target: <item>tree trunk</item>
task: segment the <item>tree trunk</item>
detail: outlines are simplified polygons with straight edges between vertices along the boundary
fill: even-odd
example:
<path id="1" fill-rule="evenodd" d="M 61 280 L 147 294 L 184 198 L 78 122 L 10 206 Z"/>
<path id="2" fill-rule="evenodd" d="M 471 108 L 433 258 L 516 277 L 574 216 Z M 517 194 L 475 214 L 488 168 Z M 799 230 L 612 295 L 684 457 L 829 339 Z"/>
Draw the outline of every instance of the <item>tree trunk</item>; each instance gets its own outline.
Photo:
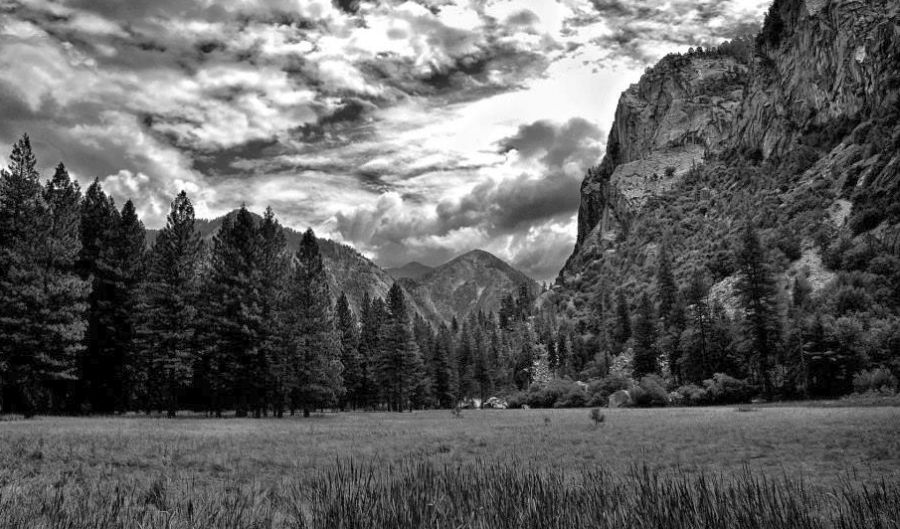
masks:
<path id="1" fill-rule="evenodd" d="M 305 407 L 304 406 L 303 413 L 303 417 L 306 418 L 310 417 L 310 412 L 309 408 Z"/>

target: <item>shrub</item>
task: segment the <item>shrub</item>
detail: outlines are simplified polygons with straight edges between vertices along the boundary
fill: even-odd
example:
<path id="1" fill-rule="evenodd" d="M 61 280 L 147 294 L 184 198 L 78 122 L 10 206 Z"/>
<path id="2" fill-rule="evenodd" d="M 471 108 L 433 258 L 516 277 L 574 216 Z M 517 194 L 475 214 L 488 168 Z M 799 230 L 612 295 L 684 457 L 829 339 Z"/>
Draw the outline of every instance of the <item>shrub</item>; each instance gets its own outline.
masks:
<path id="1" fill-rule="evenodd" d="M 620 375 L 608 375 L 608 376 L 589 382 L 587 390 L 587 396 L 588 400 L 585 405 L 592 406 L 606 406 L 610 395 L 615 392 L 621 390 L 628 390 L 633 386 L 633 382 L 629 379 Z"/>
<path id="2" fill-rule="evenodd" d="M 513 393 L 506 396 L 506 400 L 509 408 L 516 409 L 521 408 L 523 404 L 527 404 L 527 393 L 523 391 L 519 391 L 514 393 Z"/>
<path id="3" fill-rule="evenodd" d="M 872 392 L 895 393 L 898 386 L 898 380 L 889 370 L 882 368 L 873 368 L 875 369 L 861 371 L 854 376 L 853 381 L 853 387 L 855 392 L 860 393 Z"/>
<path id="4" fill-rule="evenodd" d="M 631 396 L 635 407 L 655 407 L 666 406 L 669 402 L 668 394 L 665 389 L 664 382 L 657 376 L 653 375 L 649 375 L 642 378 L 638 386 L 631 390 Z"/>
<path id="5" fill-rule="evenodd" d="M 736 404 L 749 402 L 752 397 L 756 392 L 755 388 L 744 380 L 737 379 L 723 373 L 715 373 L 712 378 L 704 381 L 708 403 L 713 404 Z"/>
<path id="6" fill-rule="evenodd" d="M 694 384 L 690 384 L 681 386 L 672 392 L 674 402 L 683 405 L 689 405 L 694 406 L 704 404 L 707 400 L 707 390 Z"/>
<path id="7" fill-rule="evenodd" d="M 884 210 L 877 208 L 867 208 L 852 216 L 849 223 L 852 231 L 855 235 L 870 231 L 878 226 L 884 219 L 886 215 Z"/>
<path id="8" fill-rule="evenodd" d="M 665 176 L 669 178 L 673 177 L 675 175 L 676 171 L 676 167 L 672 166 L 667 166 L 664 171 Z"/>
<path id="9" fill-rule="evenodd" d="M 562 395 L 554 404 L 554 408 L 575 408 L 584 407 L 588 401 L 588 396 L 585 390 L 578 386 L 575 386 L 569 390 L 566 394 Z"/>

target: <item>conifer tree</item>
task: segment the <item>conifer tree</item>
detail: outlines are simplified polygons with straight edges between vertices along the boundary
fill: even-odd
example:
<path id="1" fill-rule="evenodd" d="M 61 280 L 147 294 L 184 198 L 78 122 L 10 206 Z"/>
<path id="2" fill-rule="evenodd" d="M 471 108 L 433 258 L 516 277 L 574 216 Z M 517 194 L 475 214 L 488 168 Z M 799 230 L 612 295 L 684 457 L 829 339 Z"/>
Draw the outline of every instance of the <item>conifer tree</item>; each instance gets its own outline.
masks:
<path id="1" fill-rule="evenodd" d="M 40 411 L 60 407 L 59 398 L 78 374 L 72 358 L 80 346 L 84 331 L 83 316 L 86 287 L 71 271 L 79 249 L 79 241 L 70 227 L 78 221 L 77 205 L 78 189 L 61 166 L 44 191 L 41 185 L 29 139 L 27 134 L 14 145 L 8 169 L 0 171 L 0 392 L 3 408 L 30 416 Z"/>
<path id="2" fill-rule="evenodd" d="M 686 382 L 700 383 L 713 374 L 709 369 L 710 365 L 709 358 L 710 338 L 711 334 L 710 325 L 710 309 L 708 299 L 708 287 L 702 275 L 694 274 L 685 294 L 687 306 L 687 324 L 679 340 L 682 355 L 679 364 L 679 371 Z"/>
<path id="3" fill-rule="evenodd" d="M 193 370 L 197 355 L 197 314 L 196 305 L 198 282 L 198 259 L 201 249 L 200 237 L 194 226 L 194 209 L 186 194 L 183 190 L 173 201 L 166 225 L 159 233 L 150 254 L 147 279 L 143 287 L 141 306 L 141 322 L 138 333 L 142 362 L 147 371 L 145 408 L 165 410 L 170 417 L 175 416 L 181 402 L 182 395 L 192 380 Z"/>
<path id="4" fill-rule="evenodd" d="M 284 285 L 287 281 L 290 265 L 284 230 L 275 217 L 273 210 L 268 207 L 259 228 L 259 253 L 261 321 L 259 352 L 268 371 L 265 375 L 265 392 L 262 396 L 277 416 L 281 417 L 288 401 L 288 395 L 285 389 L 285 384 L 291 377 L 290 372 L 289 357 L 284 354 L 287 349 L 280 331 L 281 309 L 285 295 Z"/>
<path id="5" fill-rule="evenodd" d="M 451 408 L 457 402 L 458 374 L 454 360 L 452 338 L 449 328 L 442 324 L 438 330 L 435 342 L 431 376 L 433 383 L 433 390 L 438 405 L 443 408 Z"/>
<path id="6" fill-rule="evenodd" d="M 653 311 L 653 307 L 648 295 L 644 293 L 641 298 L 634 322 L 634 345 L 633 370 L 635 379 L 658 372 L 658 357 L 656 349 L 656 321 Z"/>
<path id="7" fill-rule="evenodd" d="M 84 316 L 87 307 L 86 300 L 89 290 L 88 283 L 80 279 L 76 271 L 76 263 L 80 248 L 79 226 L 81 193 L 78 183 L 71 179 L 64 165 L 60 163 L 44 189 L 44 198 L 50 211 L 50 223 L 45 238 L 39 241 L 44 249 L 47 280 L 44 284 L 47 294 L 48 305 L 45 309 L 51 320 L 54 331 L 51 335 L 60 338 L 47 344 L 52 350 L 47 353 L 60 363 L 71 367 L 76 375 L 78 354 L 83 348 L 80 338 L 85 330 Z M 72 402 L 76 396 L 74 381 L 67 376 L 53 387 L 55 400 L 61 404 L 64 400 Z M 74 411 L 69 403 L 67 411 Z"/>
<path id="8" fill-rule="evenodd" d="M 340 340 L 341 360 L 343 367 L 343 381 L 347 392 L 342 400 L 342 408 L 348 404 L 353 408 L 359 407 L 362 401 L 361 397 L 363 393 L 364 375 L 363 371 L 364 367 L 359 352 L 359 346 L 360 334 L 356 318 L 351 309 L 346 295 L 342 292 L 337 303 L 336 310 L 338 335 Z"/>
<path id="9" fill-rule="evenodd" d="M 424 375 L 424 367 L 421 355 L 412 330 L 410 318 L 403 291 L 397 282 L 388 291 L 388 321 L 383 325 L 379 341 L 380 350 L 378 368 L 379 381 L 383 388 L 389 409 L 396 411 L 401 411 L 412 406 L 411 400 L 416 393 Z"/>
<path id="10" fill-rule="evenodd" d="M 84 349 L 80 364 L 81 369 L 83 397 L 92 411 L 107 412 L 124 409 L 126 398 L 124 379 L 125 369 L 125 349 L 117 340 L 122 321 L 121 305 L 123 296 L 121 289 L 121 272 L 115 247 L 122 221 L 112 199 L 103 192 L 100 181 L 96 179 L 88 188 L 81 206 L 82 212 L 80 230 L 82 246 L 78 265 L 81 276 L 91 284 L 87 322 L 88 326 Z"/>
<path id="11" fill-rule="evenodd" d="M 265 385 L 269 367 L 263 349 L 263 326 L 262 271 L 260 265 L 260 247 L 256 222 L 244 206 L 236 214 L 226 216 L 219 231 L 213 240 L 210 270 L 203 290 L 206 301 L 203 318 L 205 322 L 204 331 L 203 374 L 214 409 L 217 413 L 225 403 L 232 404 L 238 416 L 246 416 L 251 410 L 259 414 L 264 406 Z"/>
<path id="12" fill-rule="evenodd" d="M 111 304 L 113 336 L 111 341 L 116 352 L 116 372 L 112 387 L 113 401 L 112 405 L 116 411 L 124 411 L 132 407 L 134 396 L 134 388 L 139 386 L 143 378 L 136 353 L 137 314 L 139 289 L 145 269 L 145 229 L 138 216 L 132 201 L 127 200 L 119 215 L 119 221 L 111 241 L 112 245 L 105 250 L 104 261 L 112 266 L 114 272 L 112 276 L 114 294 Z"/>
<path id="13" fill-rule="evenodd" d="M 296 380 L 291 396 L 291 408 L 302 408 L 304 416 L 309 416 L 312 409 L 336 404 L 344 390 L 341 377 L 340 346 L 335 327 L 332 299 L 316 237 L 311 229 L 305 232 L 295 257 L 295 266 L 286 296 L 284 321 L 288 335 L 290 357 L 296 368 Z"/>
<path id="14" fill-rule="evenodd" d="M 659 252 L 659 260 L 656 279 L 657 285 L 657 292 L 659 312 L 659 317 L 664 321 L 666 326 L 668 326 L 672 310 L 675 307 L 678 293 L 678 289 L 673 274 L 671 261 L 668 252 L 667 246 L 665 243 L 661 245 Z"/>
<path id="15" fill-rule="evenodd" d="M 632 336 L 630 309 L 623 289 L 617 292 L 615 324 L 613 334 L 613 338 L 617 345 L 617 348 L 621 348 L 628 340 Z"/>
<path id="16" fill-rule="evenodd" d="M 743 338 L 741 346 L 754 381 L 761 384 L 766 395 L 772 395 L 772 390 L 769 372 L 778 350 L 780 339 L 780 332 L 777 301 L 777 285 L 756 231 L 748 224 L 741 234 L 741 244 L 736 256 L 739 274 L 735 289 L 741 301 L 745 316 L 742 327 Z"/>

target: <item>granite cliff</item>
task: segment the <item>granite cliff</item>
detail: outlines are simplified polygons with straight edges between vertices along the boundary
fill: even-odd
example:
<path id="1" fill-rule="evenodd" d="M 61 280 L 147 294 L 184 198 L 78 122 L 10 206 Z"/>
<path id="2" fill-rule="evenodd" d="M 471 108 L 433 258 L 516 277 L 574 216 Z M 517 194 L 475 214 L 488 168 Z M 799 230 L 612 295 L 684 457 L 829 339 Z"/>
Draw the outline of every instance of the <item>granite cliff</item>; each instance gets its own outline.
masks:
<path id="1" fill-rule="evenodd" d="M 838 240 L 847 245 L 865 235 L 887 242 L 900 222 L 900 4 L 896 0 L 775 0 L 756 39 L 739 39 L 715 49 L 697 50 L 664 58 L 621 96 L 603 160 L 588 172 L 582 186 L 576 246 L 549 296 L 571 316 L 584 320 L 596 307 L 602 294 L 621 286 L 633 293 L 650 287 L 660 242 L 672 246 L 678 278 L 685 280 L 696 272 L 708 275 L 724 299 L 733 276 L 730 241 L 741 225 L 751 221 L 763 231 L 785 276 L 806 275 L 815 288 L 829 281 L 828 252 Z"/>

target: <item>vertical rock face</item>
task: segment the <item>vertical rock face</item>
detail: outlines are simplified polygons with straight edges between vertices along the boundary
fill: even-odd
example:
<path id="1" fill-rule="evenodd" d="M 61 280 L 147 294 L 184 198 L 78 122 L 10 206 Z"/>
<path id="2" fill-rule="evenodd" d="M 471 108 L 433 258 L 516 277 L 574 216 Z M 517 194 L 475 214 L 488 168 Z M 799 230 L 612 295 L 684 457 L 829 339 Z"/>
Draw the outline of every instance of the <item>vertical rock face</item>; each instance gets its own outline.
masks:
<path id="1" fill-rule="evenodd" d="M 606 155 L 597 170 L 591 170 L 582 185 L 582 201 L 579 213 L 578 246 L 602 222 L 603 233 L 628 222 L 632 207 L 640 204 L 696 164 L 702 162 L 704 151 L 721 149 L 730 136 L 732 123 L 739 113 L 748 79 L 748 66 L 733 57 L 698 54 L 689 56 L 668 56 L 651 69 L 634 85 L 623 94 L 618 104 L 615 121 L 609 135 Z"/>
<path id="2" fill-rule="evenodd" d="M 775 214 L 811 225 L 852 203 L 854 210 L 886 208 L 900 191 L 900 4 L 894 0 L 775 0 L 757 42 L 741 41 L 721 49 L 666 57 L 621 95 L 603 161 L 589 171 L 582 185 L 576 248 L 561 272 L 556 291 L 568 293 L 575 306 L 599 282 L 619 282 L 642 275 L 646 281 L 655 246 L 667 232 L 683 245 L 678 252 L 696 268 L 715 256 L 714 241 L 698 241 L 697 233 L 722 234 L 749 216 Z M 811 234 L 798 233 L 809 247 Z M 723 269 L 716 279 L 728 276 L 727 265 Z"/>
<path id="3" fill-rule="evenodd" d="M 900 3 L 892 0 L 855 0 L 807 1 L 795 0 L 791 2 L 782 2 L 785 21 L 784 35 L 778 44 L 766 43 L 762 50 L 764 57 L 757 66 L 741 110 L 741 117 L 734 130 L 733 144 L 746 149 L 759 149 L 764 157 L 784 156 L 797 142 L 799 136 L 812 127 L 824 127 L 842 119 L 860 120 L 870 116 L 877 109 L 896 104 L 900 79 L 900 27 L 898 23 Z"/>

